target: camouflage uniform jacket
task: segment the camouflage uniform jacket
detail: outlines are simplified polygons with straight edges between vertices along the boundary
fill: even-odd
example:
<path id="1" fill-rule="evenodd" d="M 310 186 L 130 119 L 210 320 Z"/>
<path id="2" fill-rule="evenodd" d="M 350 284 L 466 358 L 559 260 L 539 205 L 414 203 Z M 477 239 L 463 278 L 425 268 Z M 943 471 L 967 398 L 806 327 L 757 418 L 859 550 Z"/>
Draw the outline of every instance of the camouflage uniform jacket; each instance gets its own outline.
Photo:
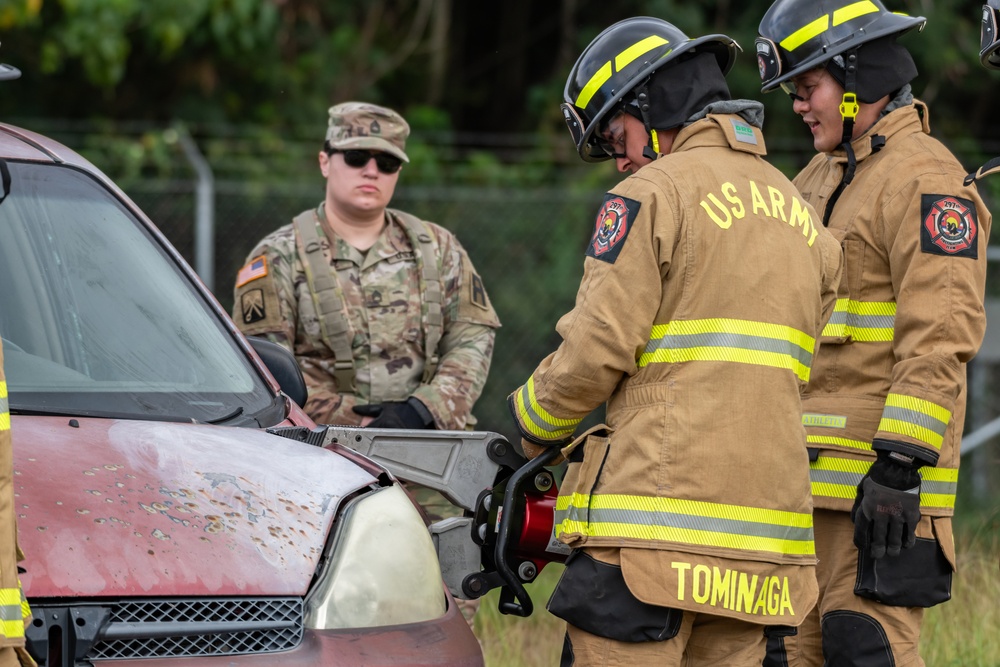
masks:
<path id="1" fill-rule="evenodd" d="M 443 333 L 437 350 L 441 360 L 430 384 L 421 384 L 426 356 L 421 310 L 420 278 L 414 249 L 399 219 L 389 210 L 384 231 L 367 253 L 361 253 L 324 227 L 313 210 L 324 256 L 343 293 L 356 372 L 355 389 L 338 387 L 333 374 L 334 353 L 324 341 L 302 260 L 298 253 L 293 225 L 284 226 L 263 239 L 248 255 L 248 268 L 256 262 L 257 270 L 250 273 L 251 280 L 240 279 L 235 293 L 234 320 L 246 335 L 261 335 L 291 350 L 298 361 L 310 393 L 304 410 L 318 423 L 359 424 L 362 418 L 351 410 L 354 405 L 404 400 L 413 395 L 427 407 L 439 429 L 464 429 L 469 421 L 473 405 L 481 393 L 488 373 L 497 326 L 501 325 L 465 250 L 454 235 L 436 224 L 426 223 L 436 249 L 442 291 Z"/>

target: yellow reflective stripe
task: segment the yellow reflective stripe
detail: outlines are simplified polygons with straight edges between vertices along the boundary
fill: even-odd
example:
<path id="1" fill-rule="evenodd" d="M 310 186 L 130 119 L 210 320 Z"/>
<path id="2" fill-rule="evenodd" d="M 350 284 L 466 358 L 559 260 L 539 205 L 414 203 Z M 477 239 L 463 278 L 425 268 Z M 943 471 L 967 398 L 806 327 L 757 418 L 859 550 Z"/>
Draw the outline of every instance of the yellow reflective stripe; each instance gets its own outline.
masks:
<path id="1" fill-rule="evenodd" d="M 826 31 L 829 27 L 829 23 L 830 19 L 829 15 L 824 15 L 803 27 L 797 30 L 780 42 L 780 46 L 789 51 L 793 51 L 803 44 Z"/>
<path id="2" fill-rule="evenodd" d="M 953 494 L 929 494 L 921 492 L 920 498 L 921 508 L 947 508 L 954 509 L 956 502 L 956 496 Z"/>
<path id="3" fill-rule="evenodd" d="M 856 496 L 856 485 L 852 486 L 818 482 L 811 482 L 811 489 L 814 497 L 821 497 L 847 499 L 854 499 Z"/>
<path id="4" fill-rule="evenodd" d="M 627 48 L 615 57 L 614 61 L 615 71 L 620 71 L 636 59 L 655 48 L 669 43 L 669 41 L 662 37 L 657 35 L 652 35 Z"/>
<path id="5" fill-rule="evenodd" d="M 793 371 L 802 381 L 808 381 L 815 339 L 804 333 L 788 326 L 753 321 L 719 318 L 699 320 L 681 320 L 653 326 L 649 342 L 638 362 L 640 369 L 652 363 L 681 363 L 693 361 L 724 361 L 780 368 Z"/>
<path id="6" fill-rule="evenodd" d="M 516 404 L 521 423 L 532 434 L 544 440 L 560 440 L 572 434 L 576 427 L 583 419 L 562 419 L 554 417 L 538 404 L 535 394 L 533 376 L 531 376 L 525 386 L 516 394 Z"/>
<path id="7" fill-rule="evenodd" d="M 936 449 L 940 449 L 943 443 L 943 438 L 951 417 L 951 412 L 945 408 L 926 400 L 910 396 L 890 393 L 887 397 L 879 427 L 880 431 L 910 437 Z"/>
<path id="8" fill-rule="evenodd" d="M 591 78 L 583 88 L 580 93 L 575 103 L 576 107 L 583 109 L 587 107 L 593 97 L 598 91 L 611 77 L 613 72 L 610 60 L 602 66 Z"/>
<path id="9" fill-rule="evenodd" d="M 887 406 L 905 409 L 920 413 L 928 416 L 943 424 L 947 425 L 951 418 L 951 411 L 932 402 L 922 399 L 900 394 L 888 393 L 885 404 Z"/>
<path id="10" fill-rule="evenodd" d="M 896 302 L 867 302 L 838 299 L 833 312 L 822 333 L 823 336 L 834 337 L 850 336 L 855 340 L 861 342 L 892 342 L 894 334 L 894 320 L 896 312 Z"/>
<path id="11" fill-rule="evenodd" d="M 17 588 L 0 588 L 0 607 L 4 607 L 15 606 L 19 607 L 22 599 L 21 591 Z"/>
<path id="12" fill-rule="evenodd" d="M 556 527 L 556 535 L 572 532 L 595 537 L 677 542 L 690 545 L 707 546 L 747 551 L 762 551 L 786 555 L 810 555 L 815 553 L 811 514 L 670 498 L 606 494 L 591 496 L 576 493 L 558 496 L 556 506 L 557 515 L 564 517 Z"/>
<path id="13" fill-rule="evenodd" d="M 19 588 L 1 588 L 0 593 L 0 631 L 6 638 L 19 638 L 24 636 L 24 625 L 22 613 L 22 596 Z"/>
<path id="14" fill-rule="evenodd" d="M 5 380 L 0 380 L 0 431 L 9 430 L 10 426 L 10 421 L 7 384 Z"/>
<path id="15" fill-rule="evenodd" d="M 943 468 L 923 466 L 919 469 L 919 473 L 924 481 L 935 482 L 942 482 L 957 483 L 960 471 L 956 468 Z"/>
<path id="16" fill-rule="evenodd" d="M 897 435 L 905 436 L 918 440 L 932 448 L 940 450 L 943 443 L 943 437 L 938 435 L 929 429 L 913 424 L 907 421 L 888 419 L 883 417 L 880 422 L 878 430 Z"/>
<path id="17" fill-rule="evenodd" d="M 614 70 L 610 61 L 604 64 L 591 78 L 582 89 L 575 103 L 578 108 L 585 109 L 593 97 L 612 76 L 615 71 L 620 71 L 633 61 L 653 49 L 669 43 L 665 38 L 653 35 L 645 38 L 625 49 L 614 58 Z"/>
<path id="18" fill-rule="evenodd" d="M 26 619 L 31 615 L 31 611 L 29 603 L 23 591 L 23 587 L 21 584 L 20 580 L 18 580 L 18 584 L 20 596 L 20 602 L 22 618 Z"/>
<path id="19" fill-rule="evenodd" d="M 655 527 L 640 527 L 629 524 L 587 524 L 577 521 L 565 520 L 556 530 L 556 537 L 563 533 L 579 533 L 594 537 L 599 537 L 664 541 L 699 546 L 734 549 L 733 550 L 766 552 L 785 555 L 815 555 L 814 543 L 782 540 L 772 538 L 754 537 L 707 532 L 690 529 Z"/>
<path id="20" fill-rule="evenodd" d="M 811 488 L 814 497 L 821 497 L 853 500 L 856 495 L 857 486 L 868 471 L 873 461 L 869 460 L 846 459 L 833 456 L 820 456 L 818 460 L 810 463 Z M 922 479 L 920 500 L 922 509 L 951 509 L 955 507 L 955 502 L 959 472 L 958 468 L 942 468 L 923 466 L 918 471 Z"/>
<path id="21" fill-rule="evenodd" d="M 833 16 L 833 25 L 837 26 L 864 15 L 877 12 L 879 11 L 877 6 L 869 0 L 862 0 L 834 11 Z"/>
<path id="22" fill-rule="evenodd" d="M 830 436 L 807 435 L 807 444 L 818 445 L 837 445 L 859 450 L 872 451 L 872 445 L 870 442 L 845 438 Z"/>

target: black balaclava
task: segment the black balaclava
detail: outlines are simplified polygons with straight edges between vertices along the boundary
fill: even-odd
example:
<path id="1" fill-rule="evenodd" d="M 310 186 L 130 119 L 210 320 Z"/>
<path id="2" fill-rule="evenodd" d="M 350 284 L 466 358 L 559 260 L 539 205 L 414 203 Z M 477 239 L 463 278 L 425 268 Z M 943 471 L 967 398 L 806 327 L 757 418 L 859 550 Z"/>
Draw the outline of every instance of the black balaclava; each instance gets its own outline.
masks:
<path id="1" fill-rule="evenodd" d="M 885 96 L 893 94 L 915 78 L 918 72 L 912 56 L 907 49 L 896 42 L 897 35 L 891 35 L 862 44 L 858 49 L 858 67 L 856 92 L 859 102 L 871 104 Z M 842 56 L 837 56 L 827 62 L 826 68 L 842 87 L 845 87 L 845 78 L 844 61 Z"/>
<path id="2" fill-rule="evenodd" d="M 647 82 L 636 87 L 624 107 L 625 111 L 648 124 L 646 130 L 668 130 L 682 125 L 694 114 L 702 110 L 710 103 L 732 99 L 724 76 L 714 55 L 710 53 L 695 53 L 687 58 L 682 58 L 653 73 Z M 649 95 L 649 109 L 644 120 L 636 98 L 644 91 Z"/>

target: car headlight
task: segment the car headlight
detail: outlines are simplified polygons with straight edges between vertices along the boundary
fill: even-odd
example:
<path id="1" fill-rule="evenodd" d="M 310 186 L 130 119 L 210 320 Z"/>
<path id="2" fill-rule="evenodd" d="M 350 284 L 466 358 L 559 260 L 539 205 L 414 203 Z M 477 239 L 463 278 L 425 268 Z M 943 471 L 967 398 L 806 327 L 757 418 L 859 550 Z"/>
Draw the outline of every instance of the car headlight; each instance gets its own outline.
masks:
<path id="1" fill-rule="evenodd" d="M 332 546 L 332 553 L 315 586 L 305 601 L 305 625 L 312 629 L 358 628 L 420 622 L 441 617 L 447 609 L 440 568 L 431 536 L 410 499 L 399 486 L 391 486 L 361 497 L 346 508 Z"/>

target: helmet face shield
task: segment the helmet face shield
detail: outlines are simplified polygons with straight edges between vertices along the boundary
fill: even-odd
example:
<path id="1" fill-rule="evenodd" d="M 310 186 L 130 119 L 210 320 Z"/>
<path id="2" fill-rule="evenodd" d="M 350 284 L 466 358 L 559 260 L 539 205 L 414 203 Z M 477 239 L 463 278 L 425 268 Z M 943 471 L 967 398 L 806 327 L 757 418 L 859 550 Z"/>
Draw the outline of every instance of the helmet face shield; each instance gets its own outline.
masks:
<path id="1" fill-rule="evenodd" d="M 981 34 L 981 49 L 980 54 L 982 65 L 988 69 L 1000 69 L 1000 36 L 998 36 L 998 26 L 1000 26 L 1000 0 L 991 0 L 990 4 L 983 5 L 983 12 Z"/>
<path id="2" fill-rule="evenodd" d="M 773 41 L 765 37 L 758 37 L 755 42 L 756 51 L 759 74 L 763 85 L 767 85 L 779 77 L 782 72 L 782 61 L 778 53 L 778 47 Z"/>

